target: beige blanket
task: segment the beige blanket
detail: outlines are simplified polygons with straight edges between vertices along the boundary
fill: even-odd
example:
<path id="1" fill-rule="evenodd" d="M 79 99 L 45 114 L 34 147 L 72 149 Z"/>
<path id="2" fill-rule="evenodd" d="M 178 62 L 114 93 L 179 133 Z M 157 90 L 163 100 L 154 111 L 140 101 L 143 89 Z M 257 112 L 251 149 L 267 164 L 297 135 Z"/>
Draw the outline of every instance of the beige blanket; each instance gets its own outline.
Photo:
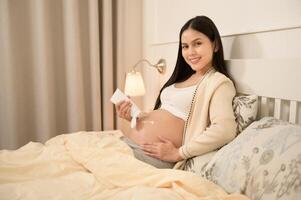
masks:
<path id="1" fill-rule="evenodd" d="M 49 140 L 44 144 L 31 142 L 17 150 L 13 151 L 4 150 L 0 151 L 0 200 L 28 199 L 32 200 L 37 199 L 65 199 L 70 199 L 74 200 L 79 199 L 115 199 L 152 200 L 203 199 L 210 200 L 227 199 L 248 199 L 240 195 L 228 195 L 218 186 L 189 172 L 169 169 L 157 169 L 134 158 L 131 149 L 118 138 L 123 134 L 119 131 L 107 131 L 105 132 L 82 132 L 60 135 Z"/>

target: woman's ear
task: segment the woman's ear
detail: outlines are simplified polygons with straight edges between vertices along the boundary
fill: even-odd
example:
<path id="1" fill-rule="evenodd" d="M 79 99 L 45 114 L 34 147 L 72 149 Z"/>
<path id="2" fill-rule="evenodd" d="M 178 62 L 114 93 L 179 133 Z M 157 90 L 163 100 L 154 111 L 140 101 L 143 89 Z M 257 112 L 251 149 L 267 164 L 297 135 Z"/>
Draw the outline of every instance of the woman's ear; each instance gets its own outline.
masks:
<path id="1" fill-rule="evenodd" d="M 216 39 L 213 43 L 214 48 L 214 52 L 217 52 L 219 50 L 219 46 L 217 42 L 216 43 Z"/>

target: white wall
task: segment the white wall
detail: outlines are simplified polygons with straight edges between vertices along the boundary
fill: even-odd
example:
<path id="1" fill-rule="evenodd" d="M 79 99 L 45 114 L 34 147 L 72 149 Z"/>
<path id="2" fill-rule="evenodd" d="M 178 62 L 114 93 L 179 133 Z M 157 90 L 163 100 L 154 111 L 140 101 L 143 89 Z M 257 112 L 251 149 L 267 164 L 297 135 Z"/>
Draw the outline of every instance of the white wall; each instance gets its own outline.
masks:
<path id="1" fill-rule="evenodd" d="M 301 59 L 301 0 L 230 0 L 224 1 L 210 0 L 143 0 L 143 56 L 155 62 L 160 58 L 165 58 L 167 61 L 168 69 L 165 76 L 160 76 L 152 69 L 144 68 L 144 76 L 146 80 L 146 85 L 147 93 L 144 98 L 144 107 L 147 111 L 152 108 L 159 89 L 169 76 L 173 70 L 177 56 L 178 46 L 178 35 L 181 27 L 187 20 L 197 15 L 206 15 L 212 19 L 216 24 L 222 37 L 225 55 L 225 60 L 242 59 L 246 61 L 250 59 L 289 59 L 287 60 Z"/>
<path id="2" fill-rule="evenodd" d="M 229 35 L 262 31 L 275 30 L 285 28 L 300 27 L 301 23 L 301 15 L 300 17 L 301 4 L 301 0 L 229 0 L 225 1 L 209 0 L 144 0 L 144 9 L 148 11 L 148 24 L 153 28 L 152 41 L 150 42 L 157 44 L 177 41 L 179 29 L 189 19 L 197 15 L 207 15 L 215 22 L 222 36 Z"/>

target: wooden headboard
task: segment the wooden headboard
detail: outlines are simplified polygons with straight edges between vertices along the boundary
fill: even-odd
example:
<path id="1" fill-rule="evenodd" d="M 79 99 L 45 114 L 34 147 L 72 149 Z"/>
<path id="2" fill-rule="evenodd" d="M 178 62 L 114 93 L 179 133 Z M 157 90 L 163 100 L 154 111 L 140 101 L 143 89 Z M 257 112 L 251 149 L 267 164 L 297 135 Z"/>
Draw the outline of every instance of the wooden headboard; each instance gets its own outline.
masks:
<path id="1" fill-rule="evenodd" d="M 301 102 L 301 59 L 278 59 L 280 60 L 256 59 L 253 60 L 249 59 L 238 60 L 230 60 L 226 61 L 230 74 L 234 80 L 238 94 L 256 94 L 259 98 L 259 102 L 258 118 L 265 116 L 273 116 L 279 119 L 288 121 L 292 123 L 301 124 Z"/>

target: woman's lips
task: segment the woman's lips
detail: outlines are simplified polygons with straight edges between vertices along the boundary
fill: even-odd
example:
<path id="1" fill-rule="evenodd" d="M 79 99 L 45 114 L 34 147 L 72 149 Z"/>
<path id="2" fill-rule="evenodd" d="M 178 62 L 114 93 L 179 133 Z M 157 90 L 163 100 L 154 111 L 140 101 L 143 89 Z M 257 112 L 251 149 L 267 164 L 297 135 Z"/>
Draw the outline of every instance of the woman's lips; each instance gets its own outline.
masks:
<path id="1" fill-rule="evenodd" d="M 193 64 L 194 64 L 198 63 L 201 58 L 190 58 L 189 61 Z"/>

